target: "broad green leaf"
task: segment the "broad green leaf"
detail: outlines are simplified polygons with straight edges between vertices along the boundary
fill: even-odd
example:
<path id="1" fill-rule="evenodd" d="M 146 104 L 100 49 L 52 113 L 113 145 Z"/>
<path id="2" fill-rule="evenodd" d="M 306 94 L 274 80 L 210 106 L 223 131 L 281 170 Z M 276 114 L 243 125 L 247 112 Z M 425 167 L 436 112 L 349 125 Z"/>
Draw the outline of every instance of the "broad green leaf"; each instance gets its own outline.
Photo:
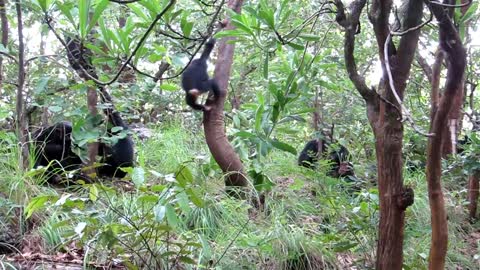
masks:
<path id="1" fill-rule="evenodd" d="M 320 40 L 320 36 L 312 34 L 300 34 L 299 37 L 307 41 L 318 41 Z"/>
<path id="2" fill-rule="evenodd" d="M 166 212 L 166 207 L 163 205 L 157 204 L 154 208 L 154 213 L 155 221 L 159 222 L 160 223 L 162 222 L 165 216 Z"/>
<path id="3" fill-rule="evenodd" d="M 294 49 L 297 50 L 304 50 L 304 46 L 299 44 L 297 44 L 293 42 L 289 42 L 288 45 Z"/>
<path id="4" fill-rule="evenodd" d="M 180 187 L 185 188 L 186 188 L 187 184 L 193 182 L 193 176 L 189 168 L 182 164 L 176 174 L 176 180 Z"/>
<path id="5" fill-rule="evenodd" d="M 198 207 L 204 207 L 204 202 L 198 194 L 197 195 L 198 191 L 195 189 L 191 188 L 187 188 L 185 191 L 186 193 L 189 197 L 192 202 Z"/>
<path id="6" fill-rule="evenodd" d="M 175 91 L 179 90 L 179 89 L 178 85 L 174 84 L 164 83 L 163 82 L 160 86 L 161 89 L 168 91 Z"/>
<path id="7" fill-rule="evenodd" d="M 182 18 L 180 26 L 181 26 L 182 31 L 184 35 L 184 36 L 189 37 L 191 33 L 193 27 L 193 23 L 188 21 L 188 18 L 187 13 L 183 13 L 185 14 Z"/>
<path id="8" fill-rule="evenodd" d="M 145 181 L 145 172 L 143 168 L 141 167 L 134 167 L 132 175 L 132 180 L 136 187 L 139 187 L 143 185 Z"/>
<path id="9" fill-rule="evenodd" d="M 50 206 L 51 202 L 52 204 L 51 200 L 55 200 L 57 198 L 56 196 L 46 195 L 44 196 L 39 196 L 32 199 L 31 200 L 28 204 L 25 209 L 26 217 L 27 220 L 34 212 L 39 210 L 43 208 L 48 201 Z"/>
<path id="10" fill-rule="evenodd" d="M 219 32 L 214 35 L 214 37 L 218 39 L 226 37 L 235 37 L 248 36 L 248 34 L 241 30 L 237 29 L 233 29 L 229 30 L 224 30 Z"/>
<path id="11" fill-rule="evenodd" d="M 479 5 L 479 3 L 478 1 L 474 1 L 470 6 L 463 16 L 460 21 L 462 23 L 464 23 L 468 21 L 475 15 Z"/>
<path id="12" fill-rule="evenodd" d="M 110 1 L 108 0 L 100 0 L 97 4 L 95 8 L 93 16 L 91 17 L 89 25 L 87 29 L 87 33 L 90 33 L 91 30 L 97 23 L 104 10 L 105 10 L 108 5 Z M 80 2 L 82 1 L 84 0 L 80 0 Z"/>
<path id="13" fill-rule="evenodd" d="M 196 264 L 195 260 L 194 260 L 189 257 L 185 256 L 181 256 L 180 255 L 179 260 L 182 262 L 187 264 L 194 265 Z"/>
<path id="14" fill-rule="evenodd" d="M 175 210 L 171 204 L 167 204 L 166 207 L 166 214 L 168 223 L 172 228 L 176 228 L 179 227 L 179 221 L 176 213 Z"/>
<path id="15" fill-rule="evenodd" d="M 236 133 L 235 132 L 235 136 L 243 138 L 252 138 L 256 137 L 256 135 L 252 133 L 245 131 L 240 131 Z"/>
<path id="16" fill-rule="evenodd" d="M 262 117 L 264 110 L 264 109 L 263 105 L 258 106 L 258 107 L 256 111 L 255 118 L 255 129 L 258 133 L 259 132 L 261 131 L 262 121 Z"/>
<path id="17" fill-rule="evenodd" d="M 99 191 L 97 187 L 97 185 L 91 185 L 89 188 L 89 199 L 94 202 L 98 199 Z"/>
<path id="18" fill-rule="evenodd" d="M 298 154 L 297 153 L 296 149 L 292 146 L 288 144 L 281 142 L 277 140 L 271 140 L 270 143 L 276 148 L 283 151 L 291 153 L 294 155 Z"/>

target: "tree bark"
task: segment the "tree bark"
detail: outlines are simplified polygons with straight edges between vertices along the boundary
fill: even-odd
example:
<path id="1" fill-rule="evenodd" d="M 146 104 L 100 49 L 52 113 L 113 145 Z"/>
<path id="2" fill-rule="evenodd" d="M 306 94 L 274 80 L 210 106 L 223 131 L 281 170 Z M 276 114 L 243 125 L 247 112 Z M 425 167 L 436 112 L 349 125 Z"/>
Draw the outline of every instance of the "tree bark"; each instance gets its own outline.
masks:
<path id="1" fill-rule="evenodd" d="M 480 172 L 474 172 L 476 173 L 472 173 L 469 177 L 468 197 L 469 205 L 468 209 L 469 211 L 469 218 L 473 221 L 476 217 L 477 207 L 479 195 L 480 181 Z"/>
<path id="2" fill-rule="evenodd" d="M 466 65 L 466 53 L 456 30 L 451 20 L 445 11 L 443 7 L 433 4 L 429 1 L 425 0 L 426 5 L 428 5 L 438 22 L 439 28 L 440 49 L 444 50 L 449 60 L 447 68 L 447 75 L 444 92 L 437 107 L 432 105 L 432 120 L 430 130 L 434 135 L 428 139 L 427 158 L 427 171 L 426 175 L 428 183 L 429 203 L 430 201 L 432 234 L 429 261 L 429 269 L 434 270 L 444 269 L 448 243 L 448 228 L 447 217 L 441 183 L 441 175 L 442 141 L 450 139 L 445 137 L 445 128 L 448 127 L 448 117 L 454 105 L 456 98 L 463 90 L 462 85 L 464 72 Z"/>
<path id="3" fill-rule="evenodd" d="M 17 134 L 20 144 L 20 158 L 19 163 L 23 170 L 27 169 L 29 164 L 28 155 L 27 141 L 28 135 L 27 124 L 25 114 L 24 86 L 25 82 L 25 54 L 25 48 L 23 38 L 23 24 L 21 6 L 21 0 L 16 0 L 15 3 L 17 15 L 17 26 L 19 43 L 18 48 L 18 80 L 17 84 L 16 107 L 16 124 Z"/>
<path id="4" fill-rule="evenodd" d="M 8 19 L 6 13 L 6 0 L 0 0 L 0 21 L 2 29 L 1 37 L 2 35 L 1 41 L 2 45 L 6 48 L 8 44 L 8 36 L 9 32 Z M 0 95 L 3 84 L 3 58 L 4 57 L 0 56 Z"/>
<path id="5" fill-rule="evenodd" d="M 378 93 L 366 86 L 365 79 L 358 73 L 353 53 L 355 36 L 359 23 L 361 11 L 365 5 L 366 0 L 356 0 L 350 5 L 349 16 L 346 15 L 341 1 L 337 0 L 337 22 L 345 28 L 345 62 L 349 77 L 366 102 L 368 118 L 376 140 L 377 167 L 380 198 L 380 219 L 378 240 L 376 269 L 393 270 L 402 269 L 403 259 L 403 240 L 405 209 L 413 203 L 413 189 L 403 186 L 402 170 L 403 166 L 402 153 L 403 128 L 399 113 L 399 105 L 390 86 L 386 71 L 387 64 L 391 71 L 396 92 L 401 100 L 403 100 L 404 92 L 415 52 L 419 36 L 419 30 L 410 31 L 402 35 L 397 49 L 392 41 L 388 43 L 387 55 L 389 63 L 385 61 L 384 47 L 389 35 L 389 25 L 388 20 L 391 13 L 392 1 L 373 0 L 371 7 L 369 17 L 374 29 L 377 41 L 379 54 L 384 72 L 383 77 L 379 85 Z M 407 10 L 400 13 L 406 16 L 402 20 L 404 30 L 420 25 L 424 5 L 420 2 L 412 0 L 405 3 L 402 7 Z"/>
<path id="6" fill-rule="evenodd" d="M 224 103 L 227 95 L 228 83 L 233 62 L 234 43 L 226 43 L 233 38 L 224 38 L 219 42 L 218 51 L 219 51 L 214 73 L 214 76 L 221 90 L 220 96 L 215 99 L 210 96 L 206 103 L 212 109 L 204 112 L 204 118 L 203 122 L 206 141 L 212 155 L 215 160 L 226 175 L 225 183 L 228 192 L 233 191 L 232 195 L 238 192 L 238 187 L 248 187 L 248 181 L 244 173 L 243 165 L 240 159 L 229 142 L 225 133 L 224 120 Z M 228 7 L 240 14 L 243 0 L 228 0 Z M 232 29 L 234 28 L 229 19 L 226 25 L 226 29 Z"/>

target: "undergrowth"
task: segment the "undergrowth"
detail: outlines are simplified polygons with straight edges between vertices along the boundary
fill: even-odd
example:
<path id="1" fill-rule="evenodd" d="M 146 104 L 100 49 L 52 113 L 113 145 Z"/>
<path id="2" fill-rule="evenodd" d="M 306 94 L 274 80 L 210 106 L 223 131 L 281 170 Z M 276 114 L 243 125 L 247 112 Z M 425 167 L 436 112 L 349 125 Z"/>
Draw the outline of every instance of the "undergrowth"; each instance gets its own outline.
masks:
<path id="1" fill-rule="evenodd" d="M 16 148 L 11 136 L 2 134 L 1 145 L 0 180 L 1 208 L 8 207 L 2 214 L 24 220 L 20 234 L 24 237 L 38 237 L 42 239 L 40 252 L 48 254 L 78 250 L 84 255 L 84 266 L 93 262 L 105 265 L 109 262 L 133 267 L 163 269 L 347 269 L 374 269 L 379 200 L 376 186 L 366 178 L 361 188 L 353 188 L 341 180 L 327 177 L 323 170 L 313 171 L 298 167 L 294 155 L 274 150 L 265 161 L 265 172 L 275 184 L 271 191 L 265 192 L 266 200 L 262 210 L 253 209 L 248 202 L 230 198 L 223 192 L 223 178 L 203 141 L 200 133 L 193 134 L 177 122 L 154 129 L 152 137 L 144 141 L 136 141 L 138 166 L 125 181 L 83 185 L 63 189 L 37 185 L 30 172 L 22 173 L 19 169 Z M 404 269 L 426 269 L 430 242 L 430 216 L 425 176 L 423 172 L 405 172 L 405 183 L 415 189 L 415 203 L 407 209 L 405 218 Z M 449 219 L 449 249 L 447 261 L 447 269 L 474 269 L 479 265 L 466 250 L 470 249 L 466 240 L 472 228 L 466 221 L 464 183 L 454 190 L 446 190 L 446 203 Z M 358 160 L 355 165 L 358 172 L 367 174 L 369 168 Z M 453 177 L 444 177 L 445 187 L 452 188 Z"/>

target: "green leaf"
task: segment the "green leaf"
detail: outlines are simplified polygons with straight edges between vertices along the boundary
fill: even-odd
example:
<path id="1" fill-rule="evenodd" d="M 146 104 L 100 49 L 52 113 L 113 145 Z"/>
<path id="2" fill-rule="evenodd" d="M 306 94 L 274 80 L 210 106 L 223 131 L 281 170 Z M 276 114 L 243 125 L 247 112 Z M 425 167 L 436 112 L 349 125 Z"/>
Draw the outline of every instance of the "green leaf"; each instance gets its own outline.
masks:
<path id="1" fill-rule="evenodd" d="M 159 222 L 160 223 L 162 222 L 166 214 L 166 207 L 164 205 L 160 205 L 159 204 L 155 205 L 155 206 L 153 210 L 154 212 L 155 221 Z"/>
<path id="2" fill-rule="evenodd" d="M 236 137 L 247 138 L 252 138 L 256 137 L 256 135 L 252 133 L 245 131 L 240 131 L 236 133 L 235 134 Z"/>
<path id="3" fill-rule="evenodd" d="M 98 199 L 99 191 L 97 187 L 97 185 L 91 185 L 89 188 L 89 199 L 94 202 Z"/>
<path id="4" fill-rule="evenodd" d="M 294 49 L 297 50 L 304 50 L 304 46 L 299 44 L 297 44 L 293 42 L 289 42 L 288 45 Z"/>
<path id="5" fill-rule="evenodd" d="M 178 85 L 174 84 L 164 83 L 163 82 L 160 86 L 161 89 L 168 91 L 177 91 L 179 89 Z"/>
<path id="6" fill-rule="evenodd" d="M 87 29 L 87 33 L 90 33 L 91 30 L 97 23 L 104 10 L 105 10 L 109 3 L 109 0 L 101 0 L 97 5 L 95 8 L 93 16 L 91 18 L 89 25 Z M 85 0 L 80 0 L 80 2 L 83 1 Z"/>
<path id="7" fill-rule="evenodd" d="M 189 37 L 191 33 L 193 27 L 193 23 L 188 21 L 188 18 L 190 14 L 184 13 L 184 15 L 182 18 L 180 26 L 181 26 L 182 31 L 184 35 L 184 36 Z"/>
<path id="8" fill-rule="evenodd" d="M 182 262 L 188 264 L 194 265 L 197 263 L 194 260 L 188 257 L 184 256 L 180 256 L 179 259 Z"/>
<path id="9" fill-rule="evenodd" d="M 58 198 L 56 196 L 46 195 L 44 196 L 39 196 L 32 199 L 26 207 L 25 209 L 26 215 L 26 219 L 28 219 L 34 212 L 39 210 L 43 208 L 47 202 L 50 202 L 49 205 L 51 205 L 51 200 L 53 201 L 54 200 Z"/>
<path id="10" fill-rule="evenodd" d="M 139 187 L 143 185 L 145 181 L 145 172 L 143 168 L 141 167 L 134 167 L 132 175 L 132 180 L 136 187 Z"/>
<path id="11" fill-rule="evenodd" d="M 193 183 L 193 176 L 189 168 L 184 165 L 181 165 L 179 170 L 177 171 L 176 175 L 176 179 L 180 187 L 185 188 L 186 188 L 187 184 L 189 183 Z"/>
<path id="12" fill-rule="evenodd" d="M 51 4 L 52 0 L 38 0 L 38 3 L 42 10 L 42 11 L 46 12 L 49 8 Z"/>
<path id="13" fill-rule="evenodd" d="M 88 33 L 87 30 L 87 23 L 89 19 L 89 12 L 91 4 L 91 0 L 80 0 L 82 1 L 78 1 L 79 17 L 79 31 L 81 40 L 86 38 Z"/>
<path id="14" fill-rule="evenodd" d="M 189 197 L 192 202 L 198 207 L 204 207 L 204 202 L 198 194 L 197 195 L 198 191 L 195 189 L 191 188 L 187 188 L 185 191 L 186 193 Z"/>
<path id="15" fill-rule="evenodd" d="M 475 15 L 479 5 L 479 2 L 475 2 L 475 0 L 470 6 L 468 9 L 462 17 L 460 21 L 460 23 L 464 23 L 468 21 Z"/>
<path id="16" fill-rule="evenodd" d="M 264 110 L 264 109 L 263 105 L 259 105 L 256 111 L 255 118 L 255 129 L 258 133 L 259 132 L 261 131 L 262 121 L 263 123 L 262 118 Z"/>
<path id="17" fill-rule="evenodd" d="M 168 204 L 166 206 L 166 212 L 167 220 L 169 224 L 172 228 L 176 228 L 179 227 L 179 221 L 176 213 L 175 210 L 172 205 Z"/>
<path id="18" fill-rule="evenodd" d="M 68 20 L 75 29 L 77 26 L 75 21 L 71 13 L 71 11 L 73 7 L 71 3 L 64 3 L 64 4 L 57 2 L 57 5 L 61 12 Z"/>
<path id="19" fill-rule="evenodd" d="M 281 142 L 277 140 L 270 140 L 270 143 L 276 148 L 283 151 L 291 153 L 294 155 L 297 155 L 297 152 L 295 148 L 288 144 Z"/>
<path id="20" fill-rule="evenodd" d="M 269 54 L 270 53 L 266 52 L 264 58 L 263 71 L 263 75 L 265 79 L 268 79 L 269 63 Z"/>
<path id="21" fill-rule="evenodd" d="M 318 41 L 320 40 L 320 36 L 312 34 L 300 34 L 299 37 L 307 41 Z"/>
<path id="22" fill-rule="evenodd" d="M 243 31 L 236 29 L 232 29 L 230 30 L 223 30 L 215 34 L 214 37 L 218 39 L 226 37 L 235 37 L 248 36 L 248 34 Z"/>

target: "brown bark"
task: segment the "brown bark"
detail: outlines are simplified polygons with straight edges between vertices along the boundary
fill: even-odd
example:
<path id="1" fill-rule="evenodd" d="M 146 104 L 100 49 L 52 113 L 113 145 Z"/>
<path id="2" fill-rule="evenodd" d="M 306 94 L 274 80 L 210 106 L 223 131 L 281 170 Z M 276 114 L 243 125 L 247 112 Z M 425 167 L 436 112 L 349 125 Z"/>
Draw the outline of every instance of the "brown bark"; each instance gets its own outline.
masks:
<path id="1" fill-rule="evenodd" d="M 88 157 L 87 168 L 86 173 L 91 177 L 95 175 L 96 171 L 95 167 L 94 167 L 98 153 L 99 142 L 92 142 L 87 145 Z M 98 97 L 97 92 L 95 87 L 88 87 L 87 94 L 87 105 L 89 112 L 92 117 L 97 115 L 98 113 L 97 109 Z"/>
<path id="2" fill-rule="evenodd" d="M 8 19 L 6 14 L 6 10 L 5 3 L 6 5 L 6 0 L 0 0 L 0 20 L 2 32 L 1 35 L 2 36 L 1 41 L 2 45 L 6 48 L 8 44 L 8 36 L 9 32 Z M 3 58 L 4 57 L 0 56 L 0 95 L 3 83 Z"/>
<path id="3" fill-rule="evenodd" d="M 428 189 L 431 212 L 431 222 L 432 232 L 431 245 L 429 259 L 429 269 L 436 270 L 445 268 L 445 260 L 448 244 L 448 228 L 447 217 L 441 183 L 441 167 L 442 149 L 440 148 L 442 141 L 450 139 L 444 137 L 444 131 L 447 126 L 449 114 L 453 107 L 456 96 L 461 95 L 463 78 L 466 65 L 466 53 L 456 30 L 451 20 L 442 7 L 437 5 L 431 4 L 429 0 L 425 0 L 438 22 L 439 28 L 440 48 L 445 51 L 449 60 L 447 68 L 447 75 L 444 92 L 437 107 L 432 105 L 432 119 L 430 131 L 434 136 L 430 137 L 428 141 L 427 156 L 427 171 L 426 176 L 428 183 Z"/>
<path id="4" fill-rule="evenodd" d="M 25 48 L 23 38 L 23 24 L 20 0 L 16 0 L 15 3 L 17 15 L 17 26 L 19 43 L 18 48 L 18 79 L 17 84 L 16 107 L 16 126 L 17 134 L 20 144 L 20 151 L 21 151 L 19 163 L 23 170 L 28 168 L 29 162 L 28 157 L 27 138 L 28 134 L 25 107 L 24 93 L 25 75 Z"/>
<path id="5" fill-rule="evenodd" d="M 211 107 L 211 110 L 204 112 L 204 120 L 203 120 L 206 142 L 211 152 L 213 157 L 219 165 L 222 170 L 226 175 L 225 183 L 227 187 L 246 187 L 248 182 L 245 176 L 242 163 L 240 159 L 229 142 L 225 133 L 224 120 L 224 103 L 227 95 L 228 83 L 233 62 L 234 43 L 226 43 L 233 38 L 224 38 L 219 42 L 218 51 L 219 51 L 214 73 L 214 76 L 221 90 L 220 96 L 215 99 L 211 97 L 207 100 L 206 105 Z M 228 7 L 238 13 L 240 13 L 243 0 L 228 0 Z M 228 19 L 226 29 L 233 29 L 234 27 Z"/>
<path id="6" fill-rule="evenodd" d="M 469 218 L 472 220 L 476 218 L 478 200 L 479 196 L 480 180 L 480 172 L 476 172 L 469 176 L 468 196 L 469 206 L 468 208 L 469 212 Z"/>
<path id="7" fill-rule="evenodd" d="M 403 165 L 402 154 L 403 127 L 399 117 L 399 105 L 392 92 L 385 72 L 378 89 L 383 98 L 366 86 L 364 78 L 358 73 L 353 55 L 355 35 L 361 11 L 365 5 L 365 0 L 356 0 L 350 6 L 349 16 L 345 15 L 341 2 L 337 0 L 337 22 L 345 28 L 345 59 L 347 71 L 351 80 L 366 102 L 367 110 L 367 116 L 372 127 L 376 141 L 378 180 L 380 199 L 380 219 L 378 240 L 376 269 L 401 270 L 403 262 L 403 240 L 405 209 L 413 203 L 413 189 L 403 186 L 402 169 Z M 419 36 L 419 30 L 414 30 L 402 35 L 397 51 L 392 41 L 388 45 L 388 54 L 389 66 L 392 70 L 393 84 L 397 93 L 402 101 Z M 383 70 L 386 71 L 386 65 L 384 51 L 384 45 L 387 40 L 389 29 L 388 19 L 391 13 L 392 1 L 385 1 L 373 0 L 369 16 L 374 29 Z M 405 11 L 400 13 L 408 16 L 402 19 L 404 30 L 419 25 L 424 7 L 421 2 L 412 0 L 404 4 Z"/>

